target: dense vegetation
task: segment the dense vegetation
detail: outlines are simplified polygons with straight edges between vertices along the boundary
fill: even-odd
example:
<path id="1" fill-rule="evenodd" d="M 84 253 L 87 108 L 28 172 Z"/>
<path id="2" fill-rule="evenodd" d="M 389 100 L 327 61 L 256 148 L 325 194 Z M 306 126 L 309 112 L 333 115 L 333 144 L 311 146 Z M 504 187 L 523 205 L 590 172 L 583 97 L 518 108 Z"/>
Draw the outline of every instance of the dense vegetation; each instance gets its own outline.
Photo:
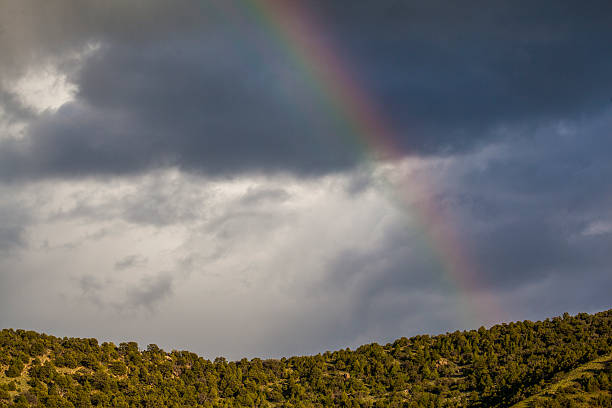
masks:
<path id="1" fill-rule="evenodd" d="M 348 349 L 305 357 L 294 357 L 277 360 L 245 359 L 231 363 L 220 357 L 211 362 L 186 351 L 165 352 L 153 344 L 141 351 L 136 343 L 100 343 L 95 339 L 60 338 L 23 330 L 1 330 L 0 335 L 0 407 L 44 406 L 49 407 L 303 407 L 506 407 L 543 390 L 549 382 L 582 364 L 612 353 L 612 310 L 592 315 L 563 316 L 539 322 L 527 321 L 435 336 L 425 335 L 400 339 L 384 346 L 376 344 L 364 345 L 353 351 Z M 605 370 L 597 379 L 597 384 L 584 384 L 605 389 L 611 374 Z"/>
<path id="2" fill-rule="evenodd" d="M 612 354 L 603 357 L 584 364 L 567 374 L 556 374 L 557 379 L 541 392 L 517 404 L 511 408 L 579 408 L 602 407 L 612 407 Z"/>

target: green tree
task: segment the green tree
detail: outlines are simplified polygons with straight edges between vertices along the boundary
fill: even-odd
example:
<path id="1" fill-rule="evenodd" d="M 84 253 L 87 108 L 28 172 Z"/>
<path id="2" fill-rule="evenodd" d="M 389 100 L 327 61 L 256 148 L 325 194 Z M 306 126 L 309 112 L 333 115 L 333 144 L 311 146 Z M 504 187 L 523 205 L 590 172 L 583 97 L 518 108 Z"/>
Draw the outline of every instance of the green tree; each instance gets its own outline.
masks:
<path id="1" fill-rule="evenodd" d="M 24 367 L 24 365 L 20 358 L 14 358 L 8 369 L 5 372 L 6 376 L 10 378 L 20 377 Z"/>

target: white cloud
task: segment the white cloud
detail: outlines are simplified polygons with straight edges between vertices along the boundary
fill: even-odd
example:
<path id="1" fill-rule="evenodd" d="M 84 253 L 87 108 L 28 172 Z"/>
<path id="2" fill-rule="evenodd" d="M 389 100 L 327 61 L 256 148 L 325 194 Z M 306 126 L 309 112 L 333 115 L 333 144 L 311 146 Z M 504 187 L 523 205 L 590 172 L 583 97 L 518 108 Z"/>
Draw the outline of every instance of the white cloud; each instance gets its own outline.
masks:
<path id="1" fill-rule="evenodd" d="M 56 67 L 52 65 L 29 70 L 10 87 L 7 88 L 16 95 L 22 104 L 40 113 L 48 110 L 55 111 L 64 104 L 72 100 L 77 90 L 76 86 L 69 82 L 66 74 L 62 72 Z"/>
<path id="2" fill-rule="evenodd" d="M 324 333 L 350 316 L 354 293 L 359 288 L 348 284 L 339 291 L 324 288 L 335 272 L 332 266 L 340 254 L 348 252 L 367 253 L 383 249 L 389 231 L 401 225 L 409 230 L 413 222 L 411 214 L 403 212 L 381 189 L 385 185 L 374 183 L 355 195 L 346 187 L 353 182 L 351 174 L 337 174 L 315 179 L 302 180 L 287 176 L 211 180 L 169 169 L 131 178 L 34 183 L 20 189 L 18 194 L 31 210 L 33 222 L 26 228 L 26 244 L 17 259 L 0 260 L 3 279 L 11 291 L 3 294 L 3 310 L 15 310 L 14 304 L 31 297 L 33 306 L 11 314 L 13 321 L 22 326 L 64 334 L 106 337 L 121 336 L 175 347 L 187 338 L 184 333 L 190 332 L 189 347 L 203 353 L 223 354 L 232 357 L 269 353 L 311 351 L 331 345 Z M 333 341 L 338 345 L 369 334 L 348 332 Z M 152 332 L 147 326 L 165 327 L 163 332 Z M 270 333 L 277 333 L 280 338 L 270 344 Z M 249 337 L 240 336 L 243 330 L 249 330 Z M 93 321 L 88 318 L 92 313 L 99 317 Z"/>
<path id="3" fill-rule="evenodd" d="M 608 234 L 612 233 L 612 222 L 604 220 L 599 220 L 589 224 L 583 231 L 583 235 L 589 236 L 592 235 L 597 235 Z"/>

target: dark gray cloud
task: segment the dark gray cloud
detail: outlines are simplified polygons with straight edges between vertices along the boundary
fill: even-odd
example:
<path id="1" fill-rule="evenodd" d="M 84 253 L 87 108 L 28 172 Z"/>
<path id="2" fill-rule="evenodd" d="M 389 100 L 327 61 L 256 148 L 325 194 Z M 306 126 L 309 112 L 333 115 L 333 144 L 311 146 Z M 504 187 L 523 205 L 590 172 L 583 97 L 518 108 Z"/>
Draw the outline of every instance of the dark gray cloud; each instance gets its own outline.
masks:
<path id="1" fill-rule="evenodd" d="M 123 270 L 139 266 L 146 265 L 148 261 L 146 257 L 140 255 L 134 254 L 133 255 L 129 255 L 120 259 L 120 260 L 116 261 L 114 266 L 115 270 Z"/>
<path id="2" fill-rule="evenodd" d="M 27 227 L 31 221 L 31 215 L 29 210 L 24 204 L 14 197 L 7 196 L 0 200 L 0 254 L 5 257 L 9 254 L 13 254 L 16 249 L 24 249 L 27 245 L 25 236 Z M 0 194 L 5 194 L 10 193 L 10 189 L 0 189 Z"/>
<path id="3" fill-rule="evenodd" d="M 6 251 L 22 245 L 23 241 L 22 237 L 23 231 L 22 227 L 19 225 L 4 225 L 0 227 L 0 251 Z"/>
<path id="4" fill-rule="evenodd" d="M 13 123 L 20 120 L 30 120 L 34 118 L 34 113 L 20 102 L 15 94 L 5 90 L 0 87 L 0 106 L 1 110 L 0 112 L 9 123 Z"/>
<path id="5" fill-rule="evenodd" d="M 610 306 L 609 298 L 603 293 L 612 289 L 609 270 L 612 259 L 609 249 L 612 244 L 611 212 L 612 194 L 607 182 L 612 175 L 612 166 L 607 156 L 612 149 L 609 131 L 612 122 L 612 111 L 594 120 L 584 120 L 540 129 L 535 136 L 526 140 L 509 140 L 481 157 L 468 155 L 444 171 L 442 184 L 434 186 L 440 219 L 452 222 L 456 238 L 474 268 L 473 274 L 479 287 L 470 289 L 491 293 L 500 298 L 525 291 L 531 286 L 540 283 L 556 287 L 555 291 L 543 291 L 524 304 L 533 311 L 538 310 L 539 295 L 546 298 L 547 310 L 603 309 Z M 432 289 L 441 284 L 434 279 L 444 277 L 450 267 L 440 263 L 445 254 L 435 245 L 420 250 L 413 237 L 389 233 L 390 242 L 382 246 L 382 253 L 367 256 L 365 260 L 352 256 L 353 262 L 340 262 L 340 271 L 351 271 L 349 276 L 361 272 L 373 280 L 363 283 L 363 292 L 375 296 L 378 291 L 396 287 Z M 391 263 L 385 268 L 369 267 L 377 258 Z M 384 274 L 368 275 L 367 269 L 384 269 Z M 577 291 L 574 296 L 567 295 L 573 290 Z"/>
<path id="6" fill-rule="evenodd" d="M 489 283 L 494 286 L 506 288 L 546 277 L 559 277 L 579 273 L 603 276 L 612 259 L 606 249 L 611 245 L 610 236 L 605 234 L 592 235 L 587 232 L 591 225 L 609 222 L 612 195 L 606 181 L 612 174 L 612 166 L 607 158 L 612 145 L 609 135 L 611 115 L 607 114 L 603 118 L 566 125 L 564 129 L 548 129 L 527 142 L 511 144 L 515 154 L 493 162 L 485 170 L 463 174 L 462 191 L 453 204 L 464 211 L 465 221 L 460 227 L 466 239 L 473 242 L 475 258 L 482 264 L 483 273 L 490 274 Z"/>
<path id="7" fill-rule="evenodd" d="M 493 3 L 482 1 L 470 1 L 459 4 L 443 1 L 412 3 L 389 1 L 375 4 L 367 2 L 355 7 L 342 7 L 334 2 L 332 15 L 342 39 L 357 60 L 358 66 L 391 117 L 406 125 L 440 128 L 447 137 L 457 137 L 447 129 L 475 130 L 495 124 L 508 124 L 518 120 L 536 121 L 567 117 L 600 110 L 609 102 L 611 80 L 607 73 L 612 63 L 609 52 L 611 12 L 609 2 L 597 1 L 586 4 L 575 1 L 547 2 L 505 1 Z M 475 135 L 459 135 L 459 140 L 446 139 L 449 145 L 466 142 Z M 434 138 L 429 148 L 438 149 L 443 139 Z M 429 143 L 426 139 L 415 145 L 419 149 Z"/>
<path id="8" fill-rule="evenodd" d="M 214 195 L 213 191 L 206 190 L 203 186 L 206 182 L 200 185 L 177 178 L 177 174 L 168 174 L 161 172 L 153 172 L 140 179 L 114 179 L 115 183 L 106 184 L 100 187 L 100 195 L 91 196 L 87 191 L 77 191 L 72 197 L 71 203 L 48 215 L 52 219 L 58 221 L 64 221 L 73 219 L 106 221 L 116 219 L 120 219 L 129 223 L 148 226 L 162 227 L 187 223 L 191 220 L 199 218 L 207 207 L 207 202 Z M 110 232 L 103 228 L 93 233 L 88 234 L 87 238 L 94 239 L 103 237 Z M 107 198 L 115 196 L 115 200 Z"/>
<path id="9" fill-rule="evenodd" d="M 173 277 L 167 274 L 162 273 L 157 275 L 146 275 L 142 277 L 136 283 L 120 282 L 115 278 L 108 278 L 104 279 L 92 274 L 84 274 L 75 279 L 77 288 L 81 291 L 80 295 L 80 299 L 92 304 L 101 311 L 106 310 L 110 310 L 114 312 L 133 311 L 142 308 L 152 311 L 164 299 L 170 296 L 172 292 Z M 109 294 L 119 290 L 122 292 L 119 296 L 115 296 L 109 299 Z M 129 267 L 117 268 L 120 271 Z"/>
<path id="10" fill-rule="evenodd" d="M 86 274 L 76 278 L 75 277 L 77 287 L 81 290 L 81 297 L 91 303 L 98 307 L 102 307 L 107 306 L 103 296 L 102 291 L 108 287 L 108 282 L 104 282 L 100 279 L 94 275 L 90 274 Z"/>
<path id="11" fill-rule="evenodd" d="M 159 274 L 161 275 L 151 277 L 143 278 L 139 284 L 128 288 L 126 302 L 129 305 L 133 307 L 144 307 L 151 310 L 154 307 L 162 300 L 172 294 L 172 286 L 173 280 L 172 276 L 165 274 Z"/>
<path id="12" fill-rule="evenodd" d="M 327 101 L 329 84 L 319 84 L 255 15 L 238 3 L 223 6 L 211 1 L 195 11 L 191 3 L 173 5 L 171 11 L 165 2 L 152 3 L 144 9 L 112 3 L 102 6 L 87 2 L 71 8 L 68 3 L 49 8 L 63 18 L 44 20 L 39 36 L 50 31 L 58 48 L 74 49 L 73 42 L 98 41 L 103 45 L 69 76 L 79 88 L 75 100 L 54 113 L 50 113 L 31 123 L 27 140 L 0 142 L 0 169 L 4 178 L 24 176 L 123 174 L 171 164 L 190 170 L 216 175 L 256 171 L 289 171 L 301 174 L 318 174 L 351 166 L 362 159 L 352 122 L 334 112 L 334 102 Z M 397 129 L 397 143 L 405 153 L 451 153 L 493 140 L 501 127 L 531 129 L 536 125 L 600 112 L 608 107 L 612 90 L 612 16 L 608 2 L 553 2 L 535 5 L 512 2 L 491 3 L 474 1 L 457 6 L 451 2 L 412 4 L 389 1 L 349 6 L 346 2 L 304 2 L 304 8 L 319 18 L 324 46 L 333 45 L 345 62 L 346 76 L 354 75 L 380 110 Z M 64 22 L 66 33 L 54 26 Z"/>

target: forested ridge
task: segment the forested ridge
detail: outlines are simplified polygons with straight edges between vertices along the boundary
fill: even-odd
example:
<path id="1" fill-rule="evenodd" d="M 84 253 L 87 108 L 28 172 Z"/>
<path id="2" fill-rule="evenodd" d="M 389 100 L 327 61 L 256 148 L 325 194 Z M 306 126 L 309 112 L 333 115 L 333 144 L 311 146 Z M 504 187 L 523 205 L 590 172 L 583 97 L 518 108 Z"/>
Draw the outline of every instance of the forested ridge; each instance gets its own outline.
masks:
<path id="1" fill-rule="evenodd" d="M 374 343 L 352 350 L 348 349 L 308 356 L 261 360 L 257 359 L 227 362 L 223 357 L 210 361 L 186 351 L 165 352 L 154 344 L 141 351 L 135 342 L 115 344 L 107 342 L 101 344 L 95 339 L 60 338 L 31 331 L 7 329 L 0 331 L 0 407 L 248 407 L 506 407 L 540 392 L 550 383 L 579 366 L 612 353 L 612 309 L 598 314 L 565 315 L 536 322 L 527 321 L 501 324 L 492 327 L 433 336 L 425 335 L 399 339 L 384 346 Z M 610 406 L 610 381 L 612 374 L 608 368 L 597 373 L 596 383 L 585 383 L 585 387 L 597 387 L 602 396 L 591 405 Z M 556 400 L 549 406 L 576 406 Z"/>

